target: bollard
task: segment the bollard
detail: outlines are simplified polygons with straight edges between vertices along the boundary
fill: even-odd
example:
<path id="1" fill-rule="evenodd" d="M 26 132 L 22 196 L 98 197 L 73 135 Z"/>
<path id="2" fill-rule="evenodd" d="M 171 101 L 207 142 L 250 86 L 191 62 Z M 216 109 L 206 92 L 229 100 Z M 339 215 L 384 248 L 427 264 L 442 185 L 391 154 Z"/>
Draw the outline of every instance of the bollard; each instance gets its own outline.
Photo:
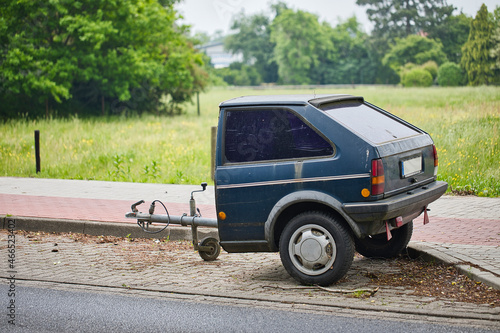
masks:
<path id="1" fill-rule="evenodd" d="M 196 93 L 197 99 L 197 115 L 200 116 L 200 105 L 199 96 L 199 92 Z"/>
<path id="2" fill-rule="evenodd" d="M 36 167 L 36 173 L 39 173 L 41 170 L 40 151 L 40 132 L 39 130 L 35 130 L 34 135 L 35 145 L 35 149 Z"/>

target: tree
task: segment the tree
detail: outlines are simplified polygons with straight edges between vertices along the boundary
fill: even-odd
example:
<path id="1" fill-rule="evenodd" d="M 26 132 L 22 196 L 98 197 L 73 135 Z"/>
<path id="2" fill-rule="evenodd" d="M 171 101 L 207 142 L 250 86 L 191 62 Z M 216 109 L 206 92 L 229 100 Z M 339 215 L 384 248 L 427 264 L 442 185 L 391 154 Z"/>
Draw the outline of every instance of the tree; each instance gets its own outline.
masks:
<path id="1" fill-rule="evenodd" d="M 500 26 L 498 26 L 494 31 L 493 35 L 492 36 L 493 43 L 494 45 L 490 51 L 490 56 L 495 60 L 495 64 L 494 65 L 496 69 L 500 69 Z"/>
<path id="2" fill-rule="evenodd" d="M 462 48 L 462 53 L 461 66 L 466 72 L 469 84 L 474 86 L 481 85 L 487 85 L 493 82 L 495 78 L 494 74 L 495 72 L 493 68 L 494 62 L 490 55 L 490 51 L 493 46 L 492 40 L 493 28 L 493 22 L 488 13 L 488 10 L 485 4 L 483 4 L 472 21 L 469 36 L 467 41 Z"/>
<path id="3" fill-rule="evenodd" d="M 264 82 L 269 83 L 275 83 L 278 79 L 278 67 L 274 59 L 273 52 L 275 46 L 271 39 L 271 22 L 289 7 L 281 1 L 271 5 L 270 11 L 274 14 L 268 15 L 263 13 L 254 15 L 248 17 L 241 13 L 233 20 L 232 29 L 237 32 L 226 37 L 225 42 L 225 48 L 234 54 L 240 52 L 242 53 L 244 64 L 255 68 Z"/>
<path id="4" fill-rule="evenodd" d="M 103 104 L 119 106 L 114 109 L 121 110 L 134 108 L 140 111 L 158 109 L 162 96 L 167 95 L 172 103 L 182 102 L 204 87 L 206 74 L 203 70 L 202 56 L 196 52 L 187 37 L 187 27 L 174 25 L 177 17 L 172 0 L 103 0 L 98 2 L 91 0 L 56 0 L 48 1 L 38 0 L 22 1 L 0 0 L 0 101 L 21 101 L 13 109 L 27 102 L 35 108 L 50 101 L 57 102 L 60 113 L 68 113 L 83 108 L 100 110 Z"/>
<path id="5" fill-rule="evenodd" d="M 421 65 L 429 61 L 434 61 L 439 65 L 447 61 L 446 55 L 442 50 L 442 44 L 434 40 L 422 36 L 412 35 L 402 39 L 397 39 L 395 44 L 391 46 L 389 51 L 383 59 L 383 63 L 389 65 L 396 73 L 403 66 L 408 63 L 413 63 L 419 65 Z"/>
<path id="6" fill-rule="evenodd" d="M 375 25 L 372 33 L 375 38 L 382 39 L 391 42 L 398 38 L 404 38 L 410 35 L 422 32 L 429 33 L 434 27 L 438 26 L 448 17 L 452 14 L 454 7 L 446 3 L 446 0 L 394 0 L 390 1 L 382 0 L 356 0 L 357 5 L 368 7 L 366 11 L 369 19 Z"/>
<path id="7" fill-rule="evenodd" d="M 248 65 L 253 65 L 262 78 L 264 82 L 276 82 L 278 78 L 277 70 L 277 66 L 273 58 L 274 43 L 271 42 L 270 35 L 270 29 L 271 19 L 263 14 L 258 14 L 248 17 L 241 13 L 233 22 L 232 29 L 238 32 L 225 38 L 225 48 L 235 54 L 241 52 L 243 56 L 244 63 Z"/>
<path id="8" fill-rule="evenodd" d="M 369 39 L 368 35 L 362 31 L 361 25 L 354 16 L 340 23 L 332 29 L 326 29 L 330 34 L 330 38 L 337 52 L 336 60 L 329 66 L 321 66 L 318 70 L 323 72 L 323 77 L 320 83 L 329 84 L 343 84 L 375 83 L 377 68 L 380 62 L 375 59 L 369 49 L 368 41 Z"/>
<path id="9" fill-rule="evenodd" d="M 279 16 L 275 18 L 271 26 L 271 41 L 275 44 L 274 53 L 274 58 L 278 66 L 278 71 L 281 83 L 288 84 L 303 84 L 320 83 L 321 78 L 316 75 L 321 72 L 316 70 L 320 64 L 326 64 L 335 60 L 335 50 L 327 32 L 329 26 L 325 24 L 320 24 L 316 15 L 302 11 L 285 10 Z"/>
<path id="10" fill-rule="evenodd" d="M 490 55 L 494 63 L 493 68 L 494 73 L 495 71 L 495 84 L 500 84 L 500 6 L 496 6 L 494 13 L 495 27 L 491 36 L 492 46 L 490 51 Z"/>
<path id="11" fill-rule="evenodd" d="M 383 63 L 383 59 L 391 44 L 395 42 L 396 38 L 402 39 L 414 34 L 428 35 L 435 39 L 435 30 L 443 26 L 445 20 L 452 14 L 454 7 L 447 4 L 446 0 L 394 0 L 390 1 L 384 0 L 356 0 L 357 5 L 367 7 L 366 12 L 369 19 L 374 25 L 368 44 L 370 51 L 370 57 L 378 63 Z M 398 83 L 398 76 L 388 65 L 381 65 L 377 67 L 376 79 L 377 83 Z"/>
<path id="12" fill-rule="evenodd" d="M 442 41 L 443 49 L 449 61 L 459 63 L 462 55 L 461 47 L 467 42 L 470 29 L 471 18 L 462 13 L 462 14 L 449 16 L 440 24 L 430 31 L 428 35 L 429 38 Z"/>

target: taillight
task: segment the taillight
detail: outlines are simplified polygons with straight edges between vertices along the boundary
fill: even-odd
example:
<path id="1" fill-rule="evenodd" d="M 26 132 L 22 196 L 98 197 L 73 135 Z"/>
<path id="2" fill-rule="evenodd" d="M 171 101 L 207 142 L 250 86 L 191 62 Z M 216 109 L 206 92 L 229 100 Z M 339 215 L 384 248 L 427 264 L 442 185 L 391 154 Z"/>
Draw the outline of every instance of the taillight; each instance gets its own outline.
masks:
<path id="1" fill-rule="evenodd" d="M 435 145 L 433 145 L 433 149 L 434 165 L 434 176 L 438 175 L 437 174 L 438 166 L 438 155 L 437 150 Z"/>
<path id="2" fill-rule="evenodd" d="M 385 180 L 384 169 L 383 164 L 381 159 L 373 159 L 372 162 L 371 186 L 371 193 L 372 195 L 376 195 L 383 194 L 385 189 Z"/>

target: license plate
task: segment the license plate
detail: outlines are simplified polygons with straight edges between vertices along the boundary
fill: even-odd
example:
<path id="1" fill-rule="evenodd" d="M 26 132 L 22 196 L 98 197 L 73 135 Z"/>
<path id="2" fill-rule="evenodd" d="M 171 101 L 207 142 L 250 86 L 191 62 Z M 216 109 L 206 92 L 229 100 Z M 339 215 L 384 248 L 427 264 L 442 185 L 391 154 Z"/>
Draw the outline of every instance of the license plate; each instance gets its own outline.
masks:
<path id="1" fill-rule="evenodd" d="M 409 177 L 417 174 L 421 172 L 422 172 L 422 156 L 418 156 L 407 160 L 401 161 L 401 173 L 403 178 Z"/>

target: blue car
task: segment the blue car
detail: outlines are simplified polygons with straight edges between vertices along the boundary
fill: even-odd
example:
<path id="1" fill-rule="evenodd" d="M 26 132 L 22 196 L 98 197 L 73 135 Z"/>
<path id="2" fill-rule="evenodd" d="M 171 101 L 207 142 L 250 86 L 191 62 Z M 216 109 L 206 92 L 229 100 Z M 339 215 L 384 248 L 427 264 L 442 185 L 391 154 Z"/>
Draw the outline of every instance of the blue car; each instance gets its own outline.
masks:
<path id="1" fill-rule="evenodd" d="M 330 285 L 343 277 L 351 266 L 355 251 L 367 257 L 394 257 L 406 248 L 413 231 L 413 220 L 422 213 L 426 214 L 427 205 L 440 197 L 447 190 L 447 183 L 436 180 L 438 161 L 437 151 L 430 136 L 422 130 L 357 96 L 343 95 L 277 95 L 273 96 L 249 96 L 232 99 L 220 104 L 215 163 L 215 179 L 217 222 L 221 246 L 228 252 L 280 252 L 281 262 L 292 277 L 304 284 Z"/>

